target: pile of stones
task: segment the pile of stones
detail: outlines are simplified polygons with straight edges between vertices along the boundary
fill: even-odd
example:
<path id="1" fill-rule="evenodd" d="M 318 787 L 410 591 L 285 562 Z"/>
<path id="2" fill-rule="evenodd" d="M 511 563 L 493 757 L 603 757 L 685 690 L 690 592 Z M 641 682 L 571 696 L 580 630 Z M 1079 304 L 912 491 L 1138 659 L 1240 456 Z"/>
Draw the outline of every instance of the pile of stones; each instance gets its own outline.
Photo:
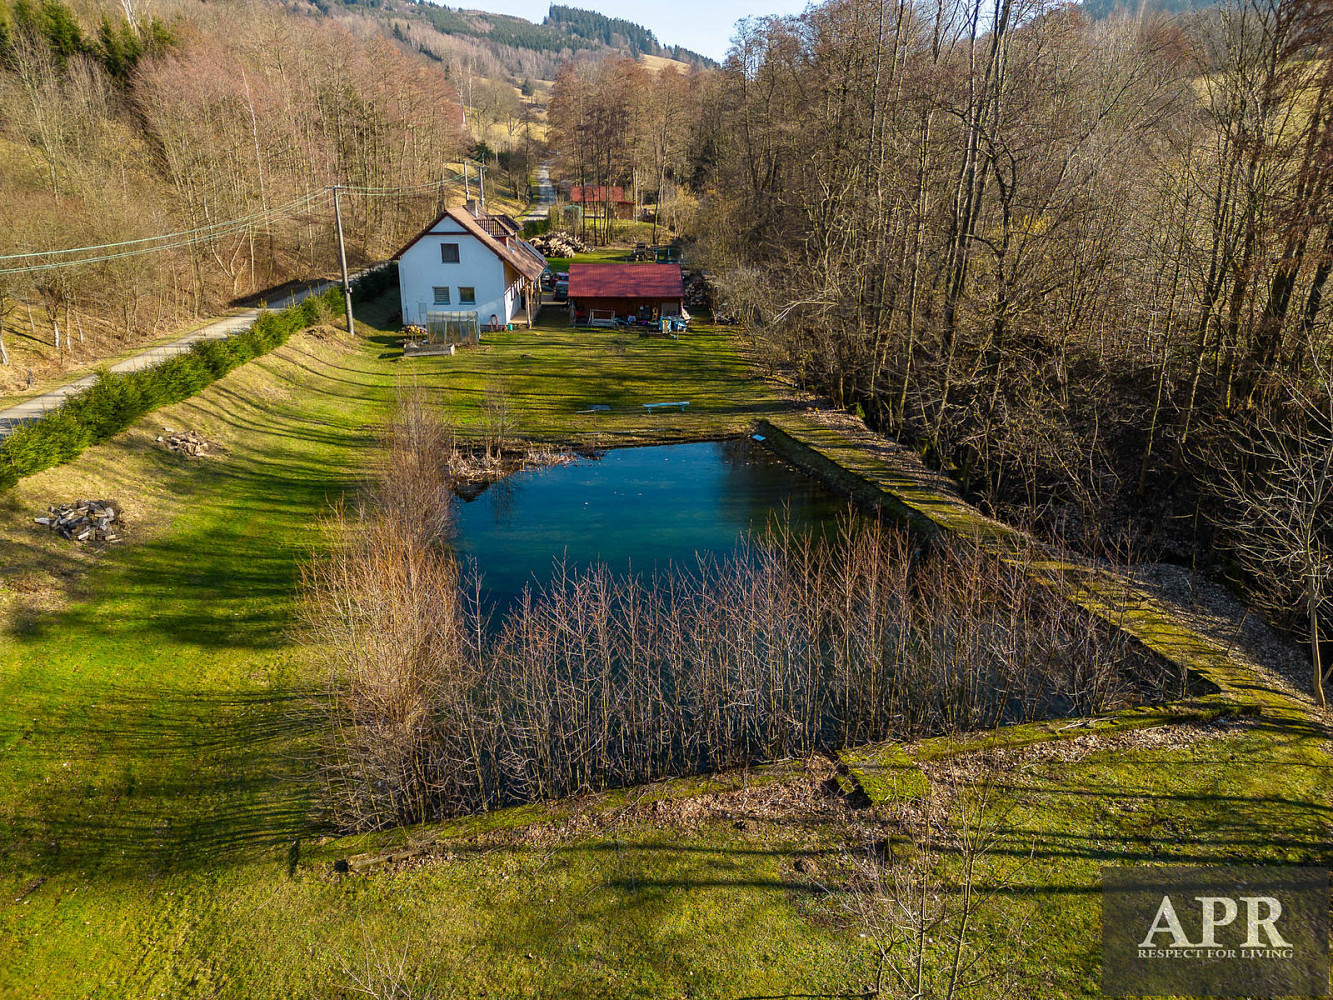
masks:
<path id="1" fill-rule="evenodd" d="M 163 444 L 168 450 L 192 456 L 199 457 L 214 453 L 220 449 L 218 445 L 209 441 L 197 432 L 192 430 L 171 432 L 170 429 L 164 428 L 167 434 L 157 436 L 157 442 Z"/>
<path id="2" fill-rule="evenodd" d="M 115 528 L 122 513 L 113 503 L 103 500 L 81 500 L 73 504 L 62 504 L 48 507 L 48 516 L 34 518 L 35 523 L 47 527 L 64 538 L 84 544 L 118 544 L 122 539 Z"/>
<path id="3" fill-rule="evenodd" d="M 531 238 L 528 242 L 545 256 L 569 258 L 579 253 L 584 253 L 588 251 L 587 245 L 570 233 L 562 231 L 554 231 Z"/>

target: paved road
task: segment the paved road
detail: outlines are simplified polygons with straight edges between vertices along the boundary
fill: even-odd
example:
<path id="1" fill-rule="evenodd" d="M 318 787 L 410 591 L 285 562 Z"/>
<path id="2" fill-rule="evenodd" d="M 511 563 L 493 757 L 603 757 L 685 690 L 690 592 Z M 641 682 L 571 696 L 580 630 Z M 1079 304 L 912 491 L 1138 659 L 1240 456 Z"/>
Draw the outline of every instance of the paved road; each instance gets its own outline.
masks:
<path id="1" fill-rule="evenodd" d="M 205 340 L 224 339 L 249 328 L 259 315 L 259 309 L 251 309 L 216 321 L 172 342 L 146 350 L 110 366 L 109 371 L 116 373 L 135 371 L 153 366 L 175 355 L 187 352 L 194 343 Z M 39 418 L 51 410 L 63 405 L 67 398 L 81 393 L 95 382 L 97 375 L 91 374 L 0 411 L 0 438 L 5 437 L 16 425 Z M 276 310 L 297 304 L 312 294 L 317 294 L 330 286 L 330 282 L 321 282 L 289 293 L 269 304 L 269 309 Z"/>
<path id="2" fill-rule="evenodd" d="M 550 180 L 549 165 L 544 163 L 537 168 L 538 195 L 528 212 L 523 215 L 519 222 L 537 221 L 546 218 L 549 209 L 555 202 L 555 190 Z"/>

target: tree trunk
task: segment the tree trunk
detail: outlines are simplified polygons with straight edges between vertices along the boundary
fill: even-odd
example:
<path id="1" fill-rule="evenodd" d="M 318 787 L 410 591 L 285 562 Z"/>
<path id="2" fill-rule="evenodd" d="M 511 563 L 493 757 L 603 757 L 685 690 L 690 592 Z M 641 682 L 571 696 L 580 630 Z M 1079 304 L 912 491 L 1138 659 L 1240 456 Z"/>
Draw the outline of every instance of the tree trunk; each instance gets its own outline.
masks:
<path id="1" fill-rule="evenodd" d="M 1319 629 L 1318 594 L 1313 573 L 1307 577 L 1307 601 L 1310 637 L 1310 644 L 1313 672 L 1313 692 L 1316 704 L 1321 708 L 1327 707 L 1324 689 L 1324 679 L 1319 638 Z"/>

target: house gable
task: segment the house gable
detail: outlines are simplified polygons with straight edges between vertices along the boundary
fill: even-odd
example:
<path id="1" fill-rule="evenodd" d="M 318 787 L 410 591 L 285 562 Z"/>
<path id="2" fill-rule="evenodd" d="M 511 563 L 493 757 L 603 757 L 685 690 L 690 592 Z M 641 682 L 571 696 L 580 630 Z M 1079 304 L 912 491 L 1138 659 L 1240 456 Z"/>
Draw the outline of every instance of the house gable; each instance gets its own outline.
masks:
<path id="1" fill-rule="evenodd" d="M 476 311 L 484 324 L 494 317 L 497 322 L 508 322 L 522 305 L 524 297 L 537 298 L 535 283 L 545 265 L 544 258 L 507 237 L 502 242 L 489 234 L 478 221 L 460 209 L 452 209 L 439 216 L 393 257 L 398 261 L 402 314 L 406 322 L 421 322 L 428 312 Z M 458 252 L 446 254 L 439 248 L 455 243 Z"/>

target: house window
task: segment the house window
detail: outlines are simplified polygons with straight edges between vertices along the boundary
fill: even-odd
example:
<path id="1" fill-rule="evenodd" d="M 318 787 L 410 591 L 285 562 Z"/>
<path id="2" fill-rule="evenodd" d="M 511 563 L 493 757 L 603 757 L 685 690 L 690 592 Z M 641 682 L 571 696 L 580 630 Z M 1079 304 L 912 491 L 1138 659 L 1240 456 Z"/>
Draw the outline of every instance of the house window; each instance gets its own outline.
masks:
<path id="1" fill-rule="evenodd" d="M 450 304 L 450 289 L 446 286 L 433 286 L 434 299 L 433 300 L 435 305 L 446 305 Z"/>
<path id="2" fill-rule="evenodd" d="M 441 257 L 443 263 L 458 263 L 460 259 L 459 254 L 459 245 L 456 243 L 441 243 Z"/>
<path id="3" fill-rule="evenodd" d="M 467 286 L 460 286 L 458 290 L 459 304 L 475 304 L 475 288 Z"/>

